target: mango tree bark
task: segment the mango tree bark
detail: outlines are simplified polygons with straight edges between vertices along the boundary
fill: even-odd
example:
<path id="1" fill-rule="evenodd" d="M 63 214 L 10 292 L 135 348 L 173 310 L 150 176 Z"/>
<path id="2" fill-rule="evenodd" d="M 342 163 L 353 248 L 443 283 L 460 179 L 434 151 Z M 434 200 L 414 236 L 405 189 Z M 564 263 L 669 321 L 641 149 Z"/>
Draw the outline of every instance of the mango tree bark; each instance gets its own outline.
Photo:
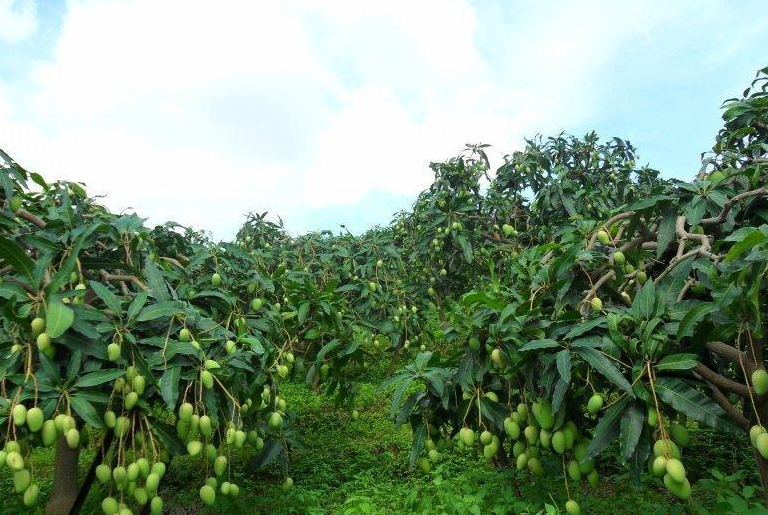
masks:
<path id="1" fill-rule="evenodd" d="M 79 448 L 75 449 L 71 449 L 67 444 L 66 440 L 63 436 L 58 438 L 56 445 L 56 451 L 54 465 L 54 473 L 53 484 L 49 501 L 45 511 L 46 515 L 68 515 L 72 506 L 77 498 L 79 490 L 77 484 L 79 453 Z"/>

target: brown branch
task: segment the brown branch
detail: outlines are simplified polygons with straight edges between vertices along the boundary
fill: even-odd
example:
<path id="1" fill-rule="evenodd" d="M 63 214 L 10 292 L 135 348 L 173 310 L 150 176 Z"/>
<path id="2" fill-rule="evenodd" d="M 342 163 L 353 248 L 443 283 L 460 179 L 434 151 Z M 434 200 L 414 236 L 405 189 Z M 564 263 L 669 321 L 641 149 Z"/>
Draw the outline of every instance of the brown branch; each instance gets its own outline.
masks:
<path id="1" fill-rule="evenodd" d="M 170 263 L 180 268 L 184 269 L 184 266 L 176 259 L 169 257 L 161 256 L 160 259 Z"/>
<path id="2" fill-rule="evenodd" d="M 750 395 L 750 389 L 754 395 L 754 390 L 748 386 L 728 378 L 712 370 L 704 364 L 698 363 L 693 369 L 693 371 L 703 377 L 707 382 L 712 384 L 723 390 L 746 397 Z"/>
<path id="3" fill-rule="evenodd" d="M 16 213 L 19 217 L 24 219 L 32 223 L 43 230 L 46 226 L 46 222 L 37 216 L 23 209 L 19 209 Z"/>
<path id="4" fill-rule="evenodd" d="M 133 275 L 113 275 L 102 269 L 100 273 L 102 280 L 107 281 L 125 281 L 132 282 L 138 287 L 142 290 L 146 292 L 150 291 L 148 287 L 135 276 Z"/>
<path id="5" fill-rule="evenodd" d="M 711 352 L 735 363 L 739 363 L 743 364 L 746 373 L 749 375 L 756 370 L 760 368 L 748 355 L 738 350 L 734 347 L 721 342 L 708 342 L 705 347 Z"/>
<path id="6" fill-rule="evenodd" d="M 724 222 L 726 217 L 735 204 L 745 199 L 757 196 L 768 194 L 768 188 L 764 187 L 749 191 L 736 195 L 726 202 L 721 211 L 717 216 L 701 220 L 700 225 L 704 226 L 720 224 Z"/>
<path id="7" fill-rule="evenodd" d="M 610 228 L 617 222 L 631 217 L 636 213 L 633 211 L 628 211 L 616 215 L 607 220 L 604 224 L 602 224 L 598 230 L 593 233 L 586 248 L 588 250 L 594 248 L 595 243 L 597 236 L 597 232 L 600 230 L 604 230 L 609 233 Z"/>
<path id="8" fill-rule="evenodd" d="M 737 411 L 737 410 L 724 394 L 720 391 L 718 387 L 713 384 L 708 382 L 711 392 L 711 397 L 725 412 L 730 418 L 746 432 L 750 430 L 750 424 L 746 417 Z"/>

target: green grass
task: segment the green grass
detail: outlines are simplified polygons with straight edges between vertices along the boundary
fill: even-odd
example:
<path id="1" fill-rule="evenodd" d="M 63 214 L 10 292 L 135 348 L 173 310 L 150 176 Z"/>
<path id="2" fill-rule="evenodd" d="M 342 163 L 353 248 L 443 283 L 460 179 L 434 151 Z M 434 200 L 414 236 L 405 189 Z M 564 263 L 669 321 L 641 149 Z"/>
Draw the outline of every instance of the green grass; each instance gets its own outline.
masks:
<path id="1" fill-rule="evenodd" d="M 221 498 L 212 508 L 202 507 L 197 492 L 206 477 L 198 459 L 176 458 L 160 487 L 167 513 L 206 514 L 332 514 L 345 515 L 404 514 L 441 514 L 456 515 L 557 513 L 555 505 L 563 506 L 566 492 L 553 463 L 548 463 L 548 479 L 534 480 L 513 470 L 497 470 L 471 452 L 444 450 L 441 461 L 428 475 L 408 467 L 411 439 L 409 427 L 395 428 L 389 417 L 390 397 L 376 393 L 378 378 L 360 384 L 357 404 L 361 418 L 353 422 L 345 409 L 338 409 L 328 397 L 310 391 L 301 384 L 284 384 L 282 393 L 297 421 L 307 447 L 305 452 L 291 452 L 289 472 L 296 484 L 286 493 L 280 487 L 283 477 L 280 465 L 274 464 L 247 476 L 243 472 L 248 455 L 233 457 L 232 478 L 242 489 L 237 500 Z M 754 480 L 754 476 L 727 478 L 694 488 L 694 495 L 705 506 L 690 508 L 666 495 L 656 482 L 648 482 L 639 491 L 631 488 L 620 467 L 610 466 L 597 491 L 585 495 L 578 486 L 572 492 L 582 505 L 582 514 L 635 514 L 651 515 L 717 512 L 711 510 L 717 500 L 712 491 L 728 492 L 740 499 L 751 494 L 741 488 Z M 708 452 L 685 451 L 697 477 L 710 475 L 701 471 L 713 466 L 729 471 L 754 468 L 751 457 L 743 447 L 713 432 L 701 431 L 701 448 Z M 0 471 L 0 494 L 2 514 L 40 513 L 24 509 L 13 492 L 8 470 Z M 43 499 L 47 499 L 52 473 L 53 451 L 48 449 L 34 452 L 34 464 Z M 83 513 L 101 514 L 99 503 L 104 494 L 100 485 L 94 485 Z M 94 453 L 86 448 L 81 459 L 82 474 Z"/>

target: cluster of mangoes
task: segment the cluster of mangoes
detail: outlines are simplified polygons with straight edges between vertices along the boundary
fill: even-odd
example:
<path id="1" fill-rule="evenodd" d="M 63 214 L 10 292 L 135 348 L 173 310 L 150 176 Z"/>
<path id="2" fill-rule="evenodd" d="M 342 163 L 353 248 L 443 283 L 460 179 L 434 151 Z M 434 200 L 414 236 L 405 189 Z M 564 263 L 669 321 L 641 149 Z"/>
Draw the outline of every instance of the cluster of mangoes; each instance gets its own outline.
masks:
<path id="1" fill-rule="evenodd" d="M 107 461 L 99 464 L 95 471 L 97 480 L 109 489 L 109 495 L 102 500 L 101 507 L 105 515 L 132 515 L 132 511 L 125 501 L 131 498 L 140 506 L 145 506 L 149 503 L 151 515 L 159 515 L 163 509 L 163 499 L 157 495 L 160 483 L 166 472 L 166 465 L 163 461 L 158 459 L 153 463 L 145 456 L 138 457 L 134 456 L 129 463 L 123 455 L 122 460 L 113 469 Z M 119 500 L 113 495 L 113 491 L 118 494 Z"/>

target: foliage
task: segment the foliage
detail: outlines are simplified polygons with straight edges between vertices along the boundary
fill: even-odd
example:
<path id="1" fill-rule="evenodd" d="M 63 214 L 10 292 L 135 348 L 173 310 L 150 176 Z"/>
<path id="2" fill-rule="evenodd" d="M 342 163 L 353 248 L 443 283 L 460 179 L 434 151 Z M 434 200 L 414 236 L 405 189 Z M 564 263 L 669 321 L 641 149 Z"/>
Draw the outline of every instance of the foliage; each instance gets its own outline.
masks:
<path id="1" fill-rule="evenodd" d="M 392 389 L 392 416 L 397 427 L 408 422 L 413 433 L 409 464 L 429 473 L 452 448 L 480 450 L 486 460 L 519 470 L 505 479 L 517 483 L 527 473 L 542 487 L 562 475 L 567 512 L 579 513 L 580 481 L 596 487 L 607 456 L 616 457 L 633 484 L 663 487 L 684 500 L 692 490 L 679 450 L 692 444 L 688 429 L 707 425 L 729 438 L 750 437 L 764 489 L 768 482 L 768 434 L 760 423 L 768 417 L 768 377 L 763 360 L 767 253 L 768 69 L 763 69 L 743 96 L 724 103 L 724 126 L 694 181 L 665 180 L 649 166 L 638 166 L 636 148 L 619 137 L 603 142 L 594 134 L 530 139 L 492 174 L 484 145 L 469 146 L 459 157 L 431 165 L 435 181 L 416 199 L 412 212 L 398 213 L 390 226 L 375 228 L 360 236 L 326 231 L 292 236 L 265 214 L 250 214 L 232 243 L 214 242 L 206 235 L 170 222 L 151 229 L 135 214 L 111 214 L 73 182 L 48 183 L 0 153 L 0 298 L 0 433 L 5 441 L 2 459 L 15 473 L 24 504 L 34 505 L 39 495 L 33 449 L 60 441 L 77 450 L 92 438 L 103 448 L 93 457 L 108 515 L 142 505 L 162 512 L 158 485 L 172 456 L 189 455 L 199 463 L 194 479 L 204 503 L 229 502 L 240 490 L 232 478 L 233 454 L 250 447 L 251 459 L 239 464 L 247 474 L 271 464 L 279 465 L 288 493 L 291 449 L 303 449 L 297 418 L 281 393 L 281 384 L 293 378 L 329 395 L 355 419 L 360 380 L 376 365 L 410 360 L 381 384 L 381 391 Z"/>

